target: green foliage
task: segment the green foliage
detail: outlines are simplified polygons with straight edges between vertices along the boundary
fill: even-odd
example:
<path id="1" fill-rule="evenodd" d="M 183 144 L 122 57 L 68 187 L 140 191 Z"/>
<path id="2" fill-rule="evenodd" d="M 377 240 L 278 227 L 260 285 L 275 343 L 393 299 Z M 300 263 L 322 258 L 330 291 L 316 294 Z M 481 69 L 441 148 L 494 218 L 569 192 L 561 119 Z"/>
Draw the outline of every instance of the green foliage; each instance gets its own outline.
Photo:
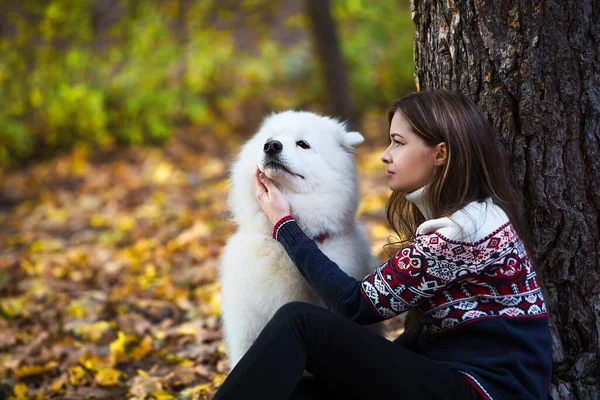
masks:
<path id="1" fill-rule="evenodd" d="M 349 69 L 350 84 L 353 90 L 353 99 L 357 109 L 385 109 L 396 99 L 404 94 L 415 90 L 413 58 L 413 44 L 415 29 L 411 19 L 410 11 L 406 8 L 399 6 L 398 1 L 379 0 L 375 1 L 355 0 L 334 0 L 333 14 L 339 26 L 343 54 Z"/>
<path id="2" fill-rule="evenodd" d="M 191 2 L 182 10 L 177 0 L 120 2 L 117 21 L 101 29 L 94 25 L 95 0 L 37 0 L 25 2 L 19 9 L 7 13 L 8 34 L 0 38 L 0 140 L 0 164 L 68 148 L 81 142 L 91 145 L 113 140 L 128 144 L 159 143 L 169 138 L 177 124 L 192 124 L 206 127 L 211 133 L 224 138 L 244 127 L 253 126 L 268 112 L 288 108 L 324 109 L 324 92 L 305 15 L 283 12 L 274 2 L 259 0 L 237 2 L 210 0 Z M 349 71 L 353 99 L 360 111 L 384 108 L 401 93 L 413 90 L 412 41 L 414 30 L 407 10 L 390 0 L 368 2 L 357 0 L 334 0 L 332 5 Z"/>
<path id="3" fill-rule="evenodd" d="M 27 2 L 20 13 L 10 12 L 7 19 L 15 29 L 14 36 L 3 37 L 0 41 L 0 96 L 7 107 L 0 108 L 0 162 L 7 162 L 12 158 L 27 158 L 41 146 L 56 148 L 68 147 L 78 141 L 96 142 L 105 137 L 107 120 L 103 89 L 88 79 L 92 56 L 88 47 L 91 37 L 91 11 L 94 3 L 90 0 L 73 3 L 65 0 L 58 0 L 43 4 L 39 2 Z"/>
<path id="4" fill-rule="evenodd" d="M 121 20 L 132 22 L 127 24 L 120 23 L 113 27 L 113 35 L 123 44 L 109 48 L 108 58 L 118 71 L 112 74 L 107 73 L 106 88 L 111 131 L 122 143 L 139 144 L 149 140 L 161 141 L 169 137 L 173 127 L 174 120 L 178 113 L 178 82 L 172 82 L 169 75 L 180 54 L 177 43 L 170 31 L 168 14 L 161 11 L 160 6 L 149 2 L 135 2 L 125 13 Z"/>

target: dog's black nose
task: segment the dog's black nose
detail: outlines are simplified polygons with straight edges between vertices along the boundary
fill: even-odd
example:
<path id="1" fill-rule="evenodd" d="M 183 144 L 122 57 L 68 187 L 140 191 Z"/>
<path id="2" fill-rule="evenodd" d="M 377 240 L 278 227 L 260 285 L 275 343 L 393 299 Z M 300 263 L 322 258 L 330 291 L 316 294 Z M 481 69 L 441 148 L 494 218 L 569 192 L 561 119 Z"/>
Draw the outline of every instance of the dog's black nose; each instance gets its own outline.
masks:
<path id="1" fill-rule="evenodd" d="M 265 144 L 263 149 L 265 153 L 271 156 L 281 153 L 283 147 L 282 143 L 276 140 L 270 140 L 265 143 Z"/>

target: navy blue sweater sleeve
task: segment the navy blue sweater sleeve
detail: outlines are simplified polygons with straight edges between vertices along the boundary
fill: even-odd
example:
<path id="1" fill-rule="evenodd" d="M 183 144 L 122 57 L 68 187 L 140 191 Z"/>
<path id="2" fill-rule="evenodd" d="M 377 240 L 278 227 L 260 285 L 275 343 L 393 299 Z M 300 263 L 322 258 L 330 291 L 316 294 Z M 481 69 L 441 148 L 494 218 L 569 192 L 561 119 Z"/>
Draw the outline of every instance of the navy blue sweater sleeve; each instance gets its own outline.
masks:
<path id="1" fill-rule="evenodd" d="M 292 217 L 286 217 L 276 224 L 273 235 L 284 247 L 290 257 L 307 281 L 331 309 L 360 323 L 367 324 L 393 317 L 428 300 L 459 280 L 478 274 L 481 267 L 466 268 L 435 256 L 435 251 L 439 250 L 439 237 L 434 233 L 418 235 L 412 243 L 404 247 L 375 271 L 358 281 L 344 273 L 337 265 L 321 252 L 313 240 L 307 237 Z"/>
<path id="2" fill-rule="evenodd" d="M 361 324 L 369 324 L 386 319 L 373 309 L 367 298 L 363 295 L 360 282 L 344 272 L 319 249 L 315 242 L 304 233 L 294 220 L 290 219 L 277 228 L 276 238 L 283 246 L 294 263 L 304 277 L 330 309 Z"/>

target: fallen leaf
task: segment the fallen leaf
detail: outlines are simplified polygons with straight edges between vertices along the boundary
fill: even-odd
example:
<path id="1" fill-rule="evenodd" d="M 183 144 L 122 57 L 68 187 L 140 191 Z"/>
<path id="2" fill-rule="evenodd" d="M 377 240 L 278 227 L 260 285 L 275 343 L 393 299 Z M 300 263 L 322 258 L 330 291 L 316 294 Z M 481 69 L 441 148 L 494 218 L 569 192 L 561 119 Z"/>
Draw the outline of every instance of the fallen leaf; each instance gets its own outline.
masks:
<path id="1" fill-rule="evenodd" d="M 28 389 L 26 385 L 21 383 L 18 384 L 17 384 L 13 387 L 13 391 L 14 397 L 12 397 L 8 400 L 25 400 L 29 397 L 27 397 L 28 393 Z"/>
<path id="2" fill-rule="evenodd" d="M 152 349 L 152 338 L 148 335 L 146 335 L 142 340 L 138 346 L 133 349 L 131 353 L 132 357 L 136 360 L 139 360 L 148 354 Z"/>
<path id="3" fill-rule="evenodd" d="M 127 351 L 127 347 L 133 342 L 137 340 L 135 336 L 125 335 L 121 330 L 117 334 L 117 339 L 110 343 L 109 347 L 110 351 L 109 358 L 113 365 L 120 362 L 126 361 L 128 358 Z"/>
<path id="4" fill-rule="evenodd" d="M 161 162 L 157 167 L 154 172 L 152 177 L 154 182 L 161 184 L 165 183 L 170 177 L 173 171 L 173 166 L 170 164 L 166 162 Z"/>
<path id="5" fill-rule="evenodd" d="M 161 391 L 163 388 L 162 379 L 157 377 L 143 376 L 137 376 L 132 379 L 130 386 L 129 394 L 138 398 L 144 399 L 149 395 L 153 393 Z"/>
<path id="6" fill-rule="evenodd" d="M 15 376 L 20 379 L 23 378 L 43 374 L 50 371 L 58 365 L 58 363 L 54 361 L 50 361 L 44 365 L 28 365 L 20 367 L 15 370 Z"/>
<path id="7" fill-rule="evenodd" d="M 152 396 L 157 400 L 171 400 L 176 398 L 176 396 L 172 393 L 168 391 L 162 390 L 152 393 Z"/>
<path id="8" fill-rule="evenodd" d="M 95 382 L 103 386 L 113 386 L 119 384 L 120 377 L 126 377 L 126 374 L 118 370 L 111 368 L 106 368 L 97 371 L 95 378 Z"/>
<path id="9" fill-rule="evenodd" d="M 87 377 L 87 375 L 84 369 L 80 366 L 73 366 L 68 369 L 69 381 L 71 385 L 75 386 L 79 386 L 84 385 L 88 382 Z"/>
<path id="10" fill-rule="evenodd" d="M 69 382 L 69 381 L 66 376 L 62 375 L 54 380 L 50 386 L 50 390 L 53 392 L 60 392 L 64 391 L 64 390 Z"/>

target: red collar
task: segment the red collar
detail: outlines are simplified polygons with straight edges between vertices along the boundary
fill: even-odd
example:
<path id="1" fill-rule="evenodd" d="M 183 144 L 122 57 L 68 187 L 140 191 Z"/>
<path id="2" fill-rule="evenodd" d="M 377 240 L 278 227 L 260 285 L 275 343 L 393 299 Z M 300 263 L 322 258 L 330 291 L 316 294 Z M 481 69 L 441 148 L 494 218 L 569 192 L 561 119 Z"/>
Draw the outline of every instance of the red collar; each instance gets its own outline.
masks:
<path id="1" fill-rule="evenodd" d="M 317 243 L 322 243 L 327 239 L 331 236 L 330 235 L 329 232 L 324 232 L 313 238 Z"/>

